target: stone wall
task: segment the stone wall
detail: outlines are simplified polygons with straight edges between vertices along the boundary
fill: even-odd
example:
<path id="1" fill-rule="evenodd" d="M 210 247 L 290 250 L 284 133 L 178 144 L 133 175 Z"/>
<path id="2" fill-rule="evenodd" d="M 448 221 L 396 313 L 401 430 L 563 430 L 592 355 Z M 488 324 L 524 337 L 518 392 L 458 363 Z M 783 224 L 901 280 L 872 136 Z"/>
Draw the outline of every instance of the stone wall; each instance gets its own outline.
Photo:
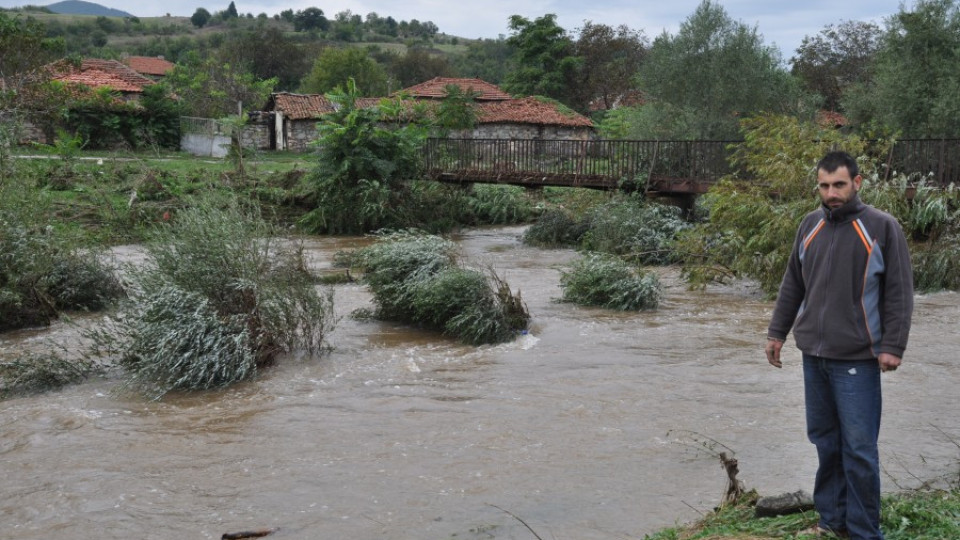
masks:
<path id="1" fill-rule="evenodd" d="M 310 119 L 308 120 L 294 120 L 285 122 L 285 128 L 286 148 L 291 151 L 300 152 L 311 152 L 315 147 L 309 143 L 317 140 L 318 136 L 316 119 Z"/>
<path id="2" fill-rule="evenodd" d="M 580 127 L 541 126 L 526 124 L 482 124 L 471 130 L 462 130 L 450 132 L 449 138 L 456 138 L 526 140 L 534 139 L 551 140 L 588 140 L 593 136 L 592 128 Z"/>

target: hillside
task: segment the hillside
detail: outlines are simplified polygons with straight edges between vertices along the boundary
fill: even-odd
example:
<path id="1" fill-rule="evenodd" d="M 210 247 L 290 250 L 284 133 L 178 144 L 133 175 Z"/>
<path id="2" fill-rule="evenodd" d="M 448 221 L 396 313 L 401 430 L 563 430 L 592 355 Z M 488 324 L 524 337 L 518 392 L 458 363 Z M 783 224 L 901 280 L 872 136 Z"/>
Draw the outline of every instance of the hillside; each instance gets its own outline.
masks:
<path id="1" fill-rule="evenodd" d="M 81 0 L 66 0 L 43 6 L 55 13 L 63 14 L 86 15 L 114 17 L 133 17 L 130 13 L 115 9 L 106 7 L 98 4 Z"/>

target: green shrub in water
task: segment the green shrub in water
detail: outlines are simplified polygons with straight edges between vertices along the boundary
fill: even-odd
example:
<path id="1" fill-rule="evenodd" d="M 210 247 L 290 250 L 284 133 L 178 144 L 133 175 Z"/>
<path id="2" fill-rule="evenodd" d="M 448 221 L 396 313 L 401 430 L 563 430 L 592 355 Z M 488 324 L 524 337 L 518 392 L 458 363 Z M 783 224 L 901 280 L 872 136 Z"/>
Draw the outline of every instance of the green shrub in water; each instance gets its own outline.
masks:
<path id="1" fill-rule="evenodd" d="M 564 247 L 576 247 L 586 231 L 586 223 L 577 220 L 570 212 L 563 209 L 552 208 L 543 212 L 534 224 L 527 228 L 523 236 L 523 243 L 530 245 L 547 248 Z"/>
<path id="2" fill-rule="evenodd" d="M 491 273 L 489 277 L 481 272 L 459 267 L 456 260 L 456 244 L 440 237 L 407 231 L 383 235 L 375 244 L 357 251 L 349 259 L 364 272 L 364 280 L 373 292 L 377 318 L 416 324 L 441 331 L 469 344 L 496 343 L 511 340 L 518 332 L 527 328 L 529 315 L 518 293 L 514 295 L 507 284 Z"/>
<path id="3" fill-rule="evenodd" d="M 568 271 L 561 272 L 560 285 L 563 291 L 561 301 L 620 310 L 634 310 L 651 309 L 658 306 L 661 296 L 661 287 L 656 274 L 636 271 L 629 264 L 614 256 L 594 253 L 588 253 L 573 263 Z"/>
<path id="4" fill-rule="evenodd" d="M 588 230 L 584 234 L 580 243 L 581 249 L 618 255 L 629 261 L 639 264 L 668 264 L 677 260 L 672 246 L 677 234 L 690 226 L 682 218 L 681 209 L 671 206 L 639 202 L 632 200 L 615 200 L 592 209 L 585 217 Z"/>
<path id="5" fill-rule="evenodd" d="M 533 205 L 525 195 L 525 191 L 522 187 L 496 185 L 474 184 L 468 198 L 470 211 L 473 215 L 476 224 L 489 224 L 493 225 L 522 223 L 530 220 L 534 212 Z"/>
<path id="6" fill-rule="evenodd" d="M 49 211 L 46 202 L 34 191 L 26 189 L 19 190 L 12 186 L 4 190 L 0 185 L 0 331 L 26 327 L 47 325 L 65 310 L 100 310 L 123 293 L 122 288 L 96 249 L 80 249 L 80 239 L 67 236 L 48 224 Z"/>
<path id="7" fill-rule="evenodd" d="M 95 371 L 96 367 L 92 362 L 81 360 L 67 360 L 54 353 L 37 354 L 33 353 L 26 353 L 9 360 L 0 360 L 0 399 L 18 395 L 56 389 L 82 380 Z"/>
<path id="8" fill-rule="evenodd" d="M 95 353 L 118 355 L 120 364 L 129 373 L 131 385 L 156 398 L 172 390 L 197 390 L 221 387 L 253 376 L 258 368 L 271 362 L 278 353 L 299 350 L 320 353 L 325 335 L 332 325 L 331 299 L 317 291 L 313 277 L 305 269 L 303 252 L 297 242 L 279 238 L 279 231 L 261 219 L 256 209 L 243 209 L 234 203 L 222 208 L 206 202 L 178 213 L 172 223 L 157 229 L 147 247 L 147 263 L 131 270 L 132 294 L 118 315 L 92 334 Z"/>

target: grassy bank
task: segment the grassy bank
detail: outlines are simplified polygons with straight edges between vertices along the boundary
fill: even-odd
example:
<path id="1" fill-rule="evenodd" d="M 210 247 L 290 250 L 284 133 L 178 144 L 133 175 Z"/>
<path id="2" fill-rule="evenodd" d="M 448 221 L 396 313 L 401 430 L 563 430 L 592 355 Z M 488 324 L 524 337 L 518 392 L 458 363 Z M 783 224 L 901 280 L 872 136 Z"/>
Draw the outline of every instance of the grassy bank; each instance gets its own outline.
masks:
<path id="1" fill-rule="evenodd" d="M 744 497 L 739 504 L 720 509 L 689 525 L 665 529 L 652 535 L 644 536 L 645 540 L 811 540 L 816 536 L 803 533 L 817 522 L 817 514 L 813 512 L 766 518 L 754 517 L 754 508 L 757 498 L 754 492 Z M 882 520 L 881 525 L 887 540 L 952 540 L 960 538 L 960 488 L 956 487 L 948 491 L 921 491 L 887 495 L 882 502 Z"/>

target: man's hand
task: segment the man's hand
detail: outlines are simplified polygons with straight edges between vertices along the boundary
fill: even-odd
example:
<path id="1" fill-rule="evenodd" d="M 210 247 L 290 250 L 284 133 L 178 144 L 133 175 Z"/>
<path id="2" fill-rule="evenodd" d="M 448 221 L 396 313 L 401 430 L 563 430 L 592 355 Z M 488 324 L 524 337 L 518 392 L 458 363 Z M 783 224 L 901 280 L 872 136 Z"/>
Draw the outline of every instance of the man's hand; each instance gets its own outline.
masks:
<path id="1" fill-rule="evenodd" d="M 778 368 L 782 367 L 780 356 L 781 350 L 784 342 L 776 339 L 769 338 L 765 347 L 765 351 L 768 362 L 773 366 Z"/>
<path id="2" fill-rule="evenodd" d="M 896 370 L 901 363 L 901 358 L 889 353 L 880 353 L 878 356 L 878 361 L 881 371 L 881 372 L 892 371 Z"/>

